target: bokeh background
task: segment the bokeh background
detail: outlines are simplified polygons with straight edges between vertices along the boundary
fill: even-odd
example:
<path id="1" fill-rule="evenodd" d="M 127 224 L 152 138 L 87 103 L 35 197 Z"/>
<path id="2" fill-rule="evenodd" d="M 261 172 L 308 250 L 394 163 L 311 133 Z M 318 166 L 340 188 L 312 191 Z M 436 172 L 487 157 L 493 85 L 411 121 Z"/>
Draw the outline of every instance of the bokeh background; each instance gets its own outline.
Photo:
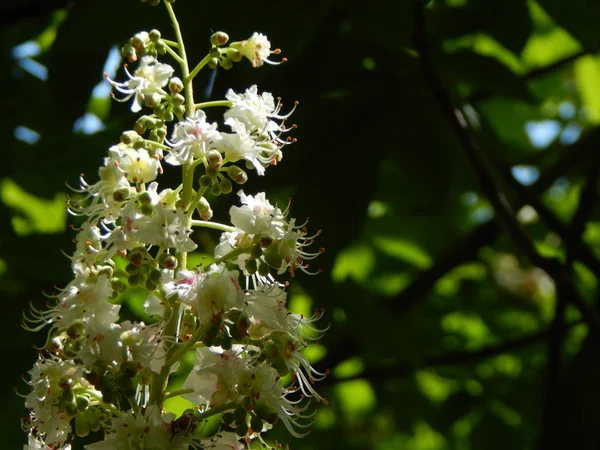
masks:
<path id="1" fill-rule="evenodd" d="M 176 7 L 191 60 L 203 58 L 212 31 L 224 30 L 236 41 L 262 31 L 289 61 L 283 65 L 254 69 L 245 61 L 230 71 L 206 72 L 196 79 L 197 100 L 222 98 L 229 86 L 239 91 L 253 84 L 282 97 L 286 106 L 301 102 L 293 117 L 298 143 L 285 148 L 284 160 L 260 179 L 253 174 L 244 189 L 249 193 L 266 190 L 270 198 L 292 199 L 292 214 L 300 219 L 310 216 L 309 229 L 324 231 L 317 244 L 327 250 L 313 265 L 325 269 L 320 276 L 297 275 L 290 288 L 291 310 L 308 313 L 315 307 L 326 308 L 331 330 L 308 355 L 316 367 L 332 373 L 317 389 L 330 401 L 318 413 L 310 436 L 292 442 L 283 427 L 271 433 L 295 449 L 400 449 L 415 450 L 598 449 L 600 444 L 600 346 L 594 321 L 580 315 L 581 304 L 593 311 L 598 305 L 600 226 L 596 181 L 600 167 L 600 87 L 599 30 L 600 4 L 584 0 L 435 0 L 425 7 L 425 24 L 415 25 L 414 3 L 409 0 L 318 0 L 265 2 L 177 0 Z M 111 102 L 103 71 L 123 80 L 117 49 L 138 31 L 158 28 L 166 39 L 173 36 L 164 8 L 129 0 L 4 0 L 0 6 L 1 59 L 0 134 L 4 139 L 0 169 L 0 296 L 2 308 L 2 405 L 0 419 L 3 448 L 21 448 L 25 439 L 18 419 L 27 413 L 11 387 L 27 391 L 20 377 L 33 363 L 44 333 L 29 334 L 18 326 L 24 308 L 71 281 L 69 262 L 60 251 L 71 252 L 74 246 L 65 207 L 67 185 L 76 186 L 80 172 L 93 181 L 105 152 L 134 121 L 127 104 Z M 462 111 L 467 121 L 465 131 L 477 142 L 484 165 L 475 169 L 442 110 L 443 98 Z M 488 198 L 492 192 L 505 196 L 513 211 L 508 222 L 519 225 L 529 246 L 518 245 Z M 444 88 L 427 83 L 417 48 L 425 43 L 430 47 L 424 66 L 441 78 Z M 193 237 L 207 254 L 218 239 L 218 234 L 197 231 Z M 222 218 L 235 197 L 210 199 Z M 532 253 L 553 264 L 553 277 L 532 263 Z M 132 312 L 140 307 L 135 291 L 122 301 Z M 493 189 L 482 191 L 480 177 L 492 180 Z M 162 180 L 177 182 L 175 169 Z M 169 407 L 177 412 L 186 406 L 173 401 Z"/>

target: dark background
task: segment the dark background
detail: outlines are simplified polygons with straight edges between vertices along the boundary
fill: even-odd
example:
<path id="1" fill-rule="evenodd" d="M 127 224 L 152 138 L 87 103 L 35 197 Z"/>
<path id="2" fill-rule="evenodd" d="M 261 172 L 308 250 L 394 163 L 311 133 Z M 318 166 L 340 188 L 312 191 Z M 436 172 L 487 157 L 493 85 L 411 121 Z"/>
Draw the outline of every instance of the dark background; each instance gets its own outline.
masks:
<path id="1" fill-rule="evenodd" d="M 310 436 L 293 441 L 282 427 L 272 434 L 296 449 L 600 449 L 600 356 L 597 283 L 599 274 L 600 218 L 596 207 L 600 116 L 599 3 L 583 0 L 504 0 L 435 0 L 421 13 L 421 3 L 407 0 L 264 2 L 179 0 L 175 5 L 191 61 L 199 61 L 207 50 L 211 31 L 225 30 L 235 42 L 262 31 L 289 61 L 279 66 L 253 69 L 247 61 L 217 73 L 210 99 L 221 99 L 230 86 L 238 91 L 254 84 L 283 98 L 287 106 L 301 102 L 293 117 L 298 143 L 284 149 L 284 160 L 260 179 L 252 173 L 245 192 L 267 191 L 270 198 L 293 198 L 292 214 L 300 219 L 310 215 L 309 229 L 324 231 L 317 244 L 327 250 L 313 265 L 324 269 L 322 276 L 297 275 L 290 288 L 292 309 L 326 308 L 331 329 L 310 356 L 316 367 L 333 373 L 317 387 L 330 403 L 319 411 Z M 137 31 L 159 28 L 165 38 L 174 39 L 164 7 L 154 8 L 133 0 L 77 1 L 5 0 L 0 7 L 2 84 L 0 134 L 4 139 L 0 169 L 0 233 L 3 379 L 2 448 L 21 448 L 24 438 L 18 419 L 27 413 L 10 387 L 27 392 L 19 375 L 27 372 L 37 357 L 32 344 L 43 345 L 44 333 L 29 334 L 17 326 L 28 302 L 43 303 L 43 294 L 70 282 L 69 262 L 60 252 L 74 249 L 64 210 L 66 184 L 76 186 L 80 172 L 93 182 L 104 153 L 135 120 L 126 105 L 93 95 L 111 47 L 123 45 Z M 74 131 L 75 122 L 91 112 L 105 125 L 99 132 Z M 197 232 L 193 235 L 207 253 L 219 235 Z M 217 217 L 225 217 L 232 196 L 212 200 Z M 197 102 L 210 82 L 209 71 L 196 78 Z M 28 40 L 38 43 L 39 51 L 32 56 L 14 49 Z M 160 183 L 177 182 L 177 170 L 171 170 Z M 458 121 L 454 109 L 461 111 L 467 122 Z"/>

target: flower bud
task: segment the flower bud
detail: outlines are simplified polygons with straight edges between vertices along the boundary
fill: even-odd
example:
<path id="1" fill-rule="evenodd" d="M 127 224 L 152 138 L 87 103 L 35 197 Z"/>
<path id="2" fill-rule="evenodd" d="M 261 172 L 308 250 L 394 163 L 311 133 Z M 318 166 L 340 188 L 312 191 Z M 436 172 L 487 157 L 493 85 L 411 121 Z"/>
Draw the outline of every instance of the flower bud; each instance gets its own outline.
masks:
<path id="1" fill-rule="evenodd" d="M 251 417 L 250 424 L 250 428 L 251 428 L 253 432 L 260 433 L 262 430 L 263 424 L 261 418 L 255 415 Z"/>
<path id="2" fill-rule="evenodd" d="M 162 267 L 167 269 L 172 270 L 176 268 L 178 264 L 177 258 L 175 256 L 168 254 L 164 253 L 160 255 L 159 260 L 159 265 Z"/>
<path id="3" fill-rule="evenodd" d="M 128 130 L 130 131 L 126 131 L 121 134 L 120 140 L 123 144 L 130 145 L 134 144 L 140 137 L 138 133 L 137 132 L 133 130 Z"/>
<path id="4" fill-rule="evenodd" d="M 217 31 L 211 36 L 210 41 L 212 45 L 219 46 L 223 45 L 227 43 L 229 39 L 229 36 L 225 33 L 221 31 Z"/>
<path id="5" fill-rule="evenodd" d="M 229 412 L 225 412 L 222 416 L 221 419 L 223 422 L 224 423 L 228 425 L 232 424 L 234 422 L 235 418 L 234 414 L 232 412 L 228 411 Z"/>
<path id="6" fill-rule="evenodd" d="M 184 116 L 185 112 L 185 106 L 181 105 L 178 105 L 173 108 L 173 112 L 177 115 L 180 116 Z"/>
<path id="7" fill-rule="evenodd" d="M 219 59 L 215 57 L 214 57 L 210 59 L 208 63 L 209 68 L 214 69 L 218 67 L 219 63 Z"/>
<path id="8" fill-rule="evenodd" d="M 181 79 L 177 77 L 171 77 L 168 83 L 168 87 L 171 93 L 173 94 L 177 94 L 183 91 L 184 87 L 183 83 Z"/>
<path id="9" fill-rule="evenodd" d="M 243 184 L 247 181 L 248 177 L 245 171 L 238 167 L 239 166 L 232 165 L 227 168 L 227 172 L 229 176 L 232 180 L 238 184 Z"/>
<path id="10" fill-rule="evenodd" d="M 144 275 L 140 273 L 135 273 L 137 274 L 133 274 L 128 277 L 128 281 L 131 286 L 137 286 L 142 284 L 145 280 L 145 279 Z"/>
<path id="11" fill-rule="evenodd" d="M 116 202 L 121 202 L 126 201 L 128 197 L 130 192 L 128 188 L 123 188 L 118 190 L 113 193 L 113 200 Z"/>
<path id="12" fill-rule="evenodd" d="M 158 54 L 164 55 L 167 51 L 167 47 L 165 43 L 163 41 L 159 41 L 154 44 L 154 48 Z"/>
<path id="13" fill-rule="evenodd" d="M 89 423 L 87 414 L 76 414 L 75 423 L 75 433 L 80 437 L 84 437 L 88 435 L 90 431 Z"/>
<path id="14" fill-rule="evenodd" d="M 178 93 L 177 93 L 173 95 L 171 101 L 173 105 L 179 106 L 184 104 L 185 102 L 185 97 L 182 95 Z"/>
<path id="15" fill-rule="evenodd" d="M 217 168 L 221 167 L 223 159 L 222 156 L 219 151 L 213 149 L 209 151 L 206 155 L 206 157 L 209 163 L 213 168 Z"/>
<path id="16" fill-rule="evenodd" d="M 262 257 L 262 250 L 261 246 L 257 244 L 254 244 L 251 246 L 250 253 L 251 258 L 255 259 L 260 257 L 261 255 Z"/>
<path id="17" fill-rule="evenodd" d="M 129 62 L 133 62 L 137 61 L 137 53 L 135 49 L 132 45 L 128 44 L 121 49 L 121 55 Z"/>
<path id="18" fill-rule="evenodd" d="M 111 285 L 113 290 L 118 293 L 121 293 L 125 291 L 127 287 L 126 285 L 121 279 L 117 278 L 112 278 L 111 281 Z"/>
<path id="19" fill-rule="evenodd" d="M 199 182 L 202 187 L 207 187 L 211 185 L 213 180 L 211 176 L 207 175 L 203 175 L 200 179 Z"/>
<path id="20" fill-rule="evenodd" d="M 90 404 L 90 398 L 84 395 L 80 395 L 75 398 L 75 402 L 78 410 L 80 411 L 84 411 L 88 408 Z"/>
<path id="21" fill-rule="evenodd" d="M 270 271 L 269 266 L 263 262 L 262 261 L 259 265 L 258 269 L 259 275 L 263 276 L 264 277 L 268 276 Z"/>
<path id="22" fill-rule="evenodd" d="M 154 207 L 150 204 L 142 204 L 140 209 L 142 214 L 146 216 L 151 216 L 154 212 Z"/>
<path id="23" fill-rule="evenodd" d="M 156 43 L 157 42 L 158 42 L 161 37 L 161 35 L 160 31 L 156 29 L 152 29 L 148 34 L 149 40 Z"/>
<path id="24" fill-rule="evenodd" d="M 229 180 L 224 178 L 220 183 L 220 187 L 223 194 L 228 194 L 232 192 L 233 188 L 233 187 L 230 181 Z"/>
<path id="25" fill-rule="evenodd" d="M 161 117 L 159 113 L 162 113 L 163 110 L 159 109 L 156 108 L 163 105 L 160 105 L 162 98 L 161 94 L 155 92 L 150 95 L 146 95 L 144 98 L 144 102 L 146 106 L 151 108 L 155 108 L 154 113 L 159 117 Z"/>
<path id="26" fill-rule="evenodd" d="M 207 199 L 203 197 L 202 197 L 197 207 L 198 210 L 203 221 L 204 220 L 209 220 L 213 217 L 213 212 Z"/>
<path id="27" fill-rule="evenodd" d="M 233 63 L 231 59 L 227 58 L 226 56 L 222 56 L 220 60 L 221 66 L 223 69 L 228 70 L 232 68 L 233 67 Z"/>
<path id="28" fill-rule="evenodd" d="M 219 185 L 217 184 L 213 184 L 211 187 L 211 194 L 215 196 L 219 196 L 221 194 L 221 190 Z"/>

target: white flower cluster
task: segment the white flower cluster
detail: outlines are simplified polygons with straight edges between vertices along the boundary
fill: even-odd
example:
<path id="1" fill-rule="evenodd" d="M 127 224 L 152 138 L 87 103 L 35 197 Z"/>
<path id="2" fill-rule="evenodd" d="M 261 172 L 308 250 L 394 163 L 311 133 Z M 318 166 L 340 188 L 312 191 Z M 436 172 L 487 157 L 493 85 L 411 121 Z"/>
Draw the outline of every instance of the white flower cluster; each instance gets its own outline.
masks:
<path id="1" fill-rule="evenodd" d="M 89 449 L 241 449 L 256 439 L 267 445 L 261 434 L 280 420 L 293 436 L 302 437 L 312 418 L 307 398 L 324 401 L 312 384 L 326 375 L 313 369 L 301 352 L 325 331 L 312 326 L 324 314 L 320 312 L 309 318 L 287 312 L 285 287 L 274 278 L 285 273 L 309 272 L 307 261 L 321 253 L 306 250 L 316 236 L 307 236 L 306 228 L 267 200 L 264 192 L 254 196 L 238 191 L 242 204 L 230 209 L 231 226 L 210 221 L 213 212 L 205 194 L 216 196 L 232 192 L 232 183 L 244 184 L 248 174 L 234 163 L 243 160 L 260 175 L 282 159 L 282 147 L 294 140 L 284 139 L 286 114 L 281 114 L 281 103 L 254 85 L 241 94 L 229 90 L 224 101 L 195 105 L 172 66 L 144 54 L 133 74 L 126 70 L 127 82 L 108 81 L 131 103 L 133 113 L 152 107 L 152 113 L 140 117 L 132 130 L 124 132 L 119 143 L 111 147 L 98 174 L 100 180 L 90 185 L 83 178 L 68 206 L 71 213 L 84 217 L 75 239 L 76 247 L 71 258 L 74 280 L 54 296 L 54 305 L 44 309 L 31 307 L 24 326 L 34 332 L 48 326 L 48 339 L 29 375 L 30 392 L 24 397 L 31 414 L 23 426 L 29 433 L 25 450 L 49 448 L 70 450 L 73 439 L 103 429 L 104 439 L 85 447 Z M 258 68 L 273 53 L 266 36 L 256 33 L 249 39 L 221 49 L 226 40 L 220 32 L 209 55 L 220 52 L 222 65 L 246 57 Z M 214 253 L 214 263 L 189 270 L 186 255 L 198 248 L 191 235 L 194 225 L 223 231 Z M 151 323 L 121 318 L 122 303 L 133 288 L 146 293 L 144 306 Z M 170 374 L 182 370 L 181 356 L 195 348 L 195 362 L 180 391 L 166 393 Z M 182 167 L 182 184 L 175 189 L 159 189 L 158 177 L 164 172 L 162 163 Z M 163 410 L 165 396 L 181 395 L 196 406 L 178 417 Z M 220 431 L 213 437 L 200 437 L 195 430 L 202 419 L 223 412 Z M 208 121 L 207 107 L 226 106 L 223 123 L 230 131 L 219 131 L 217 123 Z M 158 41 L 158 32 L 135 35 Z M 285 385 L 281 378 L 291 374 L 292 382 Z M 139 54 L 145 48 L 134 39 Z"/>

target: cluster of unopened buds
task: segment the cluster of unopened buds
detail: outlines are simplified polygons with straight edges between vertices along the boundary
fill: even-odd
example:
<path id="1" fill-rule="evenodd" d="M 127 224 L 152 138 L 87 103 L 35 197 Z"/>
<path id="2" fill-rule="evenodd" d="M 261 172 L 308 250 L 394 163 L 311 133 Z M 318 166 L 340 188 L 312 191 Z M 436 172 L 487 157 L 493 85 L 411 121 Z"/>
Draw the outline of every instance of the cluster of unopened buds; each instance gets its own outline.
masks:
<path id="1" fill-rule="evenodd" d="M 250 195 L 238 189 L 239 206 L 230 207 L 230 225 L 211 221 L 213 212 L 207 198 L 229 193 L 247 180 L 249 170 L 261 175 L 282 159 L 282 148 L 293 142 L 284 123 L 295 107 L 284 115 L 280 101 L 253 86 L 240 93 L 229 89 L 224 100 L 194 104 L 192 80 L 203 67 L 228 69 L 246 57 L 255 68 L 272 62 L 270 44 L 264 35 L 255 32 L 249 39 L 228 44 L 226 33 L 213 33 L 209 54 L 190 70 L 181 33 L 170 2 L 164 2 L 177 34 L 175 41 L 166 40 L 155 30 L 137 33 L 123 48 L 123 56 L 138 67 L 125 70 L 127 79 L 121 83 L 108 79 L 115 91 L 115 100 L 130 101 L 132 112 L 146 111 L 107 153 L 95 184 L 82 179 L 69 200 L 69 212 L 83 218 L 75 239 L 76 249 L 70 258 L 75 279 L 54 295 L 48 308 L 32 307 L 25 315 L 25 327 L 33 331 L 48 329 L 48 338 L 26 380 L 31 390 L 23 396 L 30 415 L 22 423 L 29 437 L 24 449 L 71 449 L 78 437 L 97 436 L 97 441 L 86 445 L 89 450 L 135 450 L 242 449 L 256 440 L 268 448 L 263 433 L 280 421 L 295 438 L 305 435 L 315 413 L 311 400 L 324 401 L 312 385 L 327 374 L 316 371 L 301 352 L 326 331 L 313 324 L 324 315 L 320 310 L 309 318 L 286 310 L 286 285 L 275 278 L 300 271 L 312 274 L 307 262 L 324 250 L 308 250 L 315 237 L 289 216 L 289 206 L 282 210 L 262 193 Z M 187 255 L 198 247 L 191 234 L 194 227 L 203 227 L 223 232 L 210 263 L 190 268 Z M 133 289 L 145 291 L 146 322 L 123 319 L 122 302 Z M 163 166 L 181 166 L 182 182 L 176 189 L 158 187 Z M 180 395 L 195 405 L 178 416 L 164 410 L 164 400 Z M 206 417 L 221 415 L 218 431 L 210 437 L 201 429 Z M 169 64 L 156 60 L 159 55 L 171 56 L 181 68 L 181 79 Z M 174 374 L 186 378 L 181 388 L 169 391 L 169 379 Z M 225 107 L 221 128 L 207 115 Z M 192 370 L 180 361 L 187 352 L 196 352 Z"/>

